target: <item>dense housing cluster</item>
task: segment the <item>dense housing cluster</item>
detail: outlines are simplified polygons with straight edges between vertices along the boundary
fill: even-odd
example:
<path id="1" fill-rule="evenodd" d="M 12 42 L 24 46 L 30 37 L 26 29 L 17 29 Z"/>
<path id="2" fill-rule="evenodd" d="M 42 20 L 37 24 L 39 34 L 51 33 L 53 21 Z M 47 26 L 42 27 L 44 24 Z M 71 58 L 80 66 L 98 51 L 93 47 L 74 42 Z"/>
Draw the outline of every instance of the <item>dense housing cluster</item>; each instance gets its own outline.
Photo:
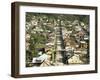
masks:
<path id="1" fill-rule="evenodd" d="M 89 64 L 89 16 L 87 15 L 78 15 L 60 14 L 55 14 L 37 13 L 31 13 L 27 12 L 26 15 L 26 40 L 26 65 L 27 67 L 38 66 L 53 66 L 62 65 L 79 64 Z"/>

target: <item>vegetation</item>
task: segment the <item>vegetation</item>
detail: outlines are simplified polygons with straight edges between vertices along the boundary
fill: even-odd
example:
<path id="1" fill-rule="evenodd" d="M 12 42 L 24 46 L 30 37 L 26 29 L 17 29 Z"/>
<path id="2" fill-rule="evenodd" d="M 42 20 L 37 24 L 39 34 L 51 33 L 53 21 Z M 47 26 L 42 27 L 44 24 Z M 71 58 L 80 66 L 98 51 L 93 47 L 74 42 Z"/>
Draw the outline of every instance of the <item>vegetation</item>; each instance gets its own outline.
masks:
<path id="1" fill-rule="evenodd" d="M 55 27 L 59 26 L 63 26 L 66 31 L 72 31 L 71 35 L 72 37 L 70 38 L 74 39 L 78 40 L 77 39 L 74 35 L 78 33 L 76 26 L 77 27 L 77 26 L 81 26 L 82 31 L 83 29 L 89 36 L 88 32 L 89 28 L 89 16 L 87 15 L 74 15 L 70 14 L 72 15 L 68 14 L 56 14 L 40 13 L 35 13 L 27 12 L 26 15 L 26 56 L 27 54 L 26 62 L 30 61 L 30 63 L 32 59 L 30 59 L 36 56 L 38 56 L 38 49 L 43 48 L 45 48 L 47 43 L 49 42 L 53 43 L 51 42 L 54 42 Z M 31 57 L 31 58 L 27 56 L 30 56 L 29 53 L 31 53 Z M 53 49 L 54 49 L 54 46 L 50 47 Z M 53 56 L 53 62 L 54 60 L 54 55 Z M 50 51 L 53 52 L 54 52 L 55 51 Z M 53 54 L 55 53 L 51 53 Z M 81 27 L 78 27 L 79 28 Z"/>

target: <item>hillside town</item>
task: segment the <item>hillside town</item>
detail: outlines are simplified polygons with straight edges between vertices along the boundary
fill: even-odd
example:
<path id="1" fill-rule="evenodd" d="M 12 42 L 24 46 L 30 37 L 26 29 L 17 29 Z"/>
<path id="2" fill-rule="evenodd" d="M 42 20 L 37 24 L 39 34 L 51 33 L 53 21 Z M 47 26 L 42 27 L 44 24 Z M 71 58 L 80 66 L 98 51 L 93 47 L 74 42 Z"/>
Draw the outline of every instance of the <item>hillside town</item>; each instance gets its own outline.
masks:
<path id="1" fill-rule="evenodd" d="M 89 64 L 89 28 L 89 16 L 87 15 L 78 15 L 60 14 L 55 14 L 37 13 L 26 13 L 26 39 L 25 37 L 26 43 L 26 67 L 32 67 L 36 66 L 40 67 L 51 66 L 65 66 L 70 65 L 85 64 Z"/>

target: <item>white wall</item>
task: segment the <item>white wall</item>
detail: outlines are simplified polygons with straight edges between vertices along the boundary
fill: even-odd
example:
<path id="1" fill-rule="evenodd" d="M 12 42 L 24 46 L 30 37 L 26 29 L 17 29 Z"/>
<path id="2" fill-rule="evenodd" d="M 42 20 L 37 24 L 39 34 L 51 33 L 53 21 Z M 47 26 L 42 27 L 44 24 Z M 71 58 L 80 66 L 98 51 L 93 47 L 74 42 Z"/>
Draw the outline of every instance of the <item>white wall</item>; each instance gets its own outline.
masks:
<path id="1" fill-rule="evenodd" d="M 16 80 L 16 79 L 11 77 L 10 74 L 11 74 L 10 72 L 11 68 L 10 70 L 11 66 L 11 2 L 16 1 L 27 1 L 34 2 L 49 3 L 64 4 L 84 5 L 93 6 L 98 6 L 100 10 L 100 7 L 100 0 L 1 0 L 0 5 L 0 80 Z M 53 79 L 58 80 L 85 80 L 83 79 L 90 80 L 100 80 L 100 70 L 99 68 L 99 73 L 95 74 L 87 74 L 73 75 L 57 76 L 46 77 L 30 78 L 23 78 L 17 80 L 55 80 Z M 99 21 L 100 19 L 100 15 L 98 15 L 98 20 L 99 18 L 98 23 L 99 23 L 98 28 L 98 34 L 100 34 L 99 30 L 100 30 L 99 24 L 100 25 Z M 100 44 L 100 37 L 98 37 L 98 44 Z M 99 60 L 97 61 L 100 61 L 100 53 L 98 56 Z M 100 67 L 100 62 L 98 62 L 98 67 Z M 100 50 L 100 48 L 98 52 L 99 54 Z M 98 14 L 100 14 L 100 11 L 99 12 Z M 100 45 L 98 46 L 99 48 L 100 46 Z"/>

